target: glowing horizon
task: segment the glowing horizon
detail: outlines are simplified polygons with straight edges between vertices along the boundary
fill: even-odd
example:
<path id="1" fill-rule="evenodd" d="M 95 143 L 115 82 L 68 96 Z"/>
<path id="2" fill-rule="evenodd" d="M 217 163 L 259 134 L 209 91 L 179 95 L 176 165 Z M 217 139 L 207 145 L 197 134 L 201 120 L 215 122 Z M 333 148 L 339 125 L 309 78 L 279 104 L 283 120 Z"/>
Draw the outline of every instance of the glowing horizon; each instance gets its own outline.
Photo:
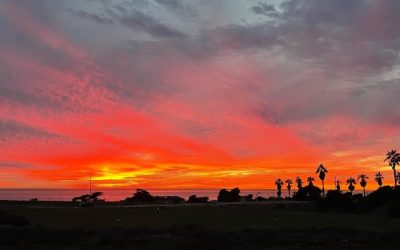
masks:
<path id="1" fill-rule="evenodd" d="M 0 9 L 0 188 L 67 188 L 86 187 L 86 182 L 91 175 L 94 187 L 171 188 L 230 188 L 255 189 L 274 188 L 275 179 L 313 176 L 320 187 L 320 182 L 315 171 L 320 162 L 327 166 L 326 189 L 333 188 L 334 178 L 340 179 L 345 190 L 345 179 L 363 174 L 369 175 L 367 189 L 375 188 L 374 174 L 379 171 L 384 174 L 384 185 L 393 185 L 392 169 L 384 161 L 387 150 L 400 149 L 400 110 L 396 108 L 400 86 L 400 33 L 398 29 L 400 1 L 330 1 L 326 0 L 214 1 L 151 0 L 147 1 L 113 1 L 1 0 Z"/>

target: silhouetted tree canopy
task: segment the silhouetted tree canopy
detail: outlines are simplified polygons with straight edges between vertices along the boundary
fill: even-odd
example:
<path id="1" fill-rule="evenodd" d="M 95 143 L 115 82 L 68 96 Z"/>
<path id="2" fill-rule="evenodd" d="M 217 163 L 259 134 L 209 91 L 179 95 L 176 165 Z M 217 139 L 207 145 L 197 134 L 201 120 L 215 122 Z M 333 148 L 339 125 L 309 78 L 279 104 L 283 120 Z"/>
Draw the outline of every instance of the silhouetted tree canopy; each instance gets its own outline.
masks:
<path id="1" fill-rule="evenodd" d="M 91 194 L 86 194 L 81 196 L 75 197 L 71 200 L 74 202 L 80 202 L 81 204 L 81 206 L 89 206 L 89 207 L 93 206 L 94 201 L 95 202 L 99 202 L 100 201 L 104 202 L 104 200 L 103 199 L 99 199 L 103 194 L 103 192 L 95 192 Z"/>
<path id="2" fill-rule="evenodd" d="M 386 155 L 385 161 L 387 161 L 389 166 L 391 166 L 392 170 L 393 170 L 394 180 L 394 185 L 396 188 L 397 184 L 397 178 L 396 165 L 400 165 L 400 155 L 397 151 L 392 149 L 393 150 L 388 151 Z"/>
<path id="3" fill-rule="evenodd" d="M 97 201 L 101 200 L 98 198 L 103 195 L 103 192 L 95 192 L 91 194 L 89 198 L 91 201 Z"/>
<path id="4" fill-rule="evenodd" d="M 167 204 L 175 204 L 184 203 L 185 201 L 185 199 L 181 197 L 177 196 L 154 196 L 154 202 L 158 203 Z"/>
<path id="5" fill-rule="evenodd" d="M 153 196 L 147 191 L 143 189 L 136 189 L 136 191 L 131 198 L 130 196 L 123 201 L 129 202 L 133 202 L 150 203 L 154 203 L 155 201 Z"/>
<path id="6" fill-rule="evenodd" d="M 209 198 L 210 197 L 197 197 L 196 195 L 192 195 L 189 197 L 187 202 L 190 203 L 204 203 L 208 202 Z"/>
<path id="7" fill-rule="evenodd" d="M 322 191 L 321 189 L 313 185 L 308 185 L 306 186 L 301 188 L 297 190 L 297 191 L 293 196 L 294 199 L 297 200 L 317 200 L 321 199 L 321 195 Z"/>
<path id="8" fill-rule="evenodd" d="M 240 201 L 240 190 L 239 188 L 235 188 L 230 191 L 229 191 L 226 189 L 221 189 L 218 196 L 218 201 L 221 202 L 235 202 Z"/>

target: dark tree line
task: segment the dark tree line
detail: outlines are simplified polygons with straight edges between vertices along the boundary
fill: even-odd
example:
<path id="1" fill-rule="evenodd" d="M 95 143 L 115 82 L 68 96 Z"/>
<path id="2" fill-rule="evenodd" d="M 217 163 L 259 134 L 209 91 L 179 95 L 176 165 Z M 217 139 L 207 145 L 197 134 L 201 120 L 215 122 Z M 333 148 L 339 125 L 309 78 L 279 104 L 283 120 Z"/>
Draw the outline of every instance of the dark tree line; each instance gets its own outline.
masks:
<path id="1" fill-rule="evenodd" d="M 396 166 L 400 164 L 400 154 L 395 150 L 391 150 L 386 153 L 386 158 L 384 159 L 393 170 L 394 182 L 395 189 L 399 183 L 400 185 L 400 173 L 396 173 Z M 295 180 L 298 189 L 294 196 L 298 197 L 300 196 L 302 197 L 305 192 L 308 198 L 311 194 L 311 193 L 316 194 L 318 190 L 311 191 L 314 186 L 314 178 L 311 176 L 307 178 L 308 185 L 305 187 L 303 187 L 303 181 L 298 175 Z M 357 184 L 358 179 L 359 183 L 363 190 L 363 195 L 366 196 L 366 191 L 367 181 L 369 178 L 366 174 L 361 174 L 356 178 L 350 177 L 346 180 L 346 184 L 349 191 L 352 196 Z M 325 195 L 325 178 L 328 171 L 326 167 L 321 163 L 317 168 L 316 172 L 318 176 L 322 183 L 321 195 L 324 197 Z M 277 193 L 277 197 L 281 199 L 283 181 L 279 178 L 274 183 L 276 187 Z M 374 178 L 377 183 L 379 187 L 382 187 L 384 178 L 381 172 L 377 172 Z M 292 181 L 288 178 L 285 182 L 287 182 L 288 198 L 291 198 Z M 341 182 L 335 178 L 335 182 L 334 183 L 336 191 L 341 191 Z M 296 194 L 300 192 L 302 194 Z"/>

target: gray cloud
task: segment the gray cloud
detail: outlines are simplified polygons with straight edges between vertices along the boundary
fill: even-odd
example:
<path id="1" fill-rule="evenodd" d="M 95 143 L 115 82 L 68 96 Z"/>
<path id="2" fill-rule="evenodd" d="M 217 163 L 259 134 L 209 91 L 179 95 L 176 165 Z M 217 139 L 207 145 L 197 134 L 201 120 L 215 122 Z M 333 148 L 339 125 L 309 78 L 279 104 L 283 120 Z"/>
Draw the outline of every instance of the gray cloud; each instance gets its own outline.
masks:
<path id="1" fill-rule="evenodd" d="M 273 17 L 278 17 L 280 13 L 278 12 L 273 4 L 265 3 L 261 2 L 257 5 L 252 7 L 251 9 L 255 14 L 259 15 L 263 15 Z"/>
<path id="2" fill-rule="evenodd" d="M 166 7 L 174 9 L 179 9 L 184 8 L 182 3 L 180 1 L 176 0 L 153 0 L 160 5 L 166 6 Z"/>
<path id="3" fill-rule="evenodd" d="M 32 127 L 26 124 L 21 123 L 9 120 L 0 120 L 0 141 L 4 142 L 8 140 L 23 140 L 31 138 L 52 139 L 61 137 L 60 135 L 54 134 L 46 131 L 39 128 Z"/>
<path id="4" fill-rule="evenodd" d="M 78 17 L 84 18 L 90 20 L 91 20 L 100 24 L 112 24 L 114 23 L 112 19 L 107 17 L 106 16 L 94 13 L 90 13 L 84 10 L 80 10 L 76 11 L 72 9 L 67 10 Z"/>
<path id="5" fill-rule="evenodd" d="M 181 38 L 185 37 L 185 34 L 177 29 L 168 25 L 157 19 L 153 16 L 145 13 L 141 10 L 144 6 L 148 6 L 148 2 L 137 1 L 132 2 L 118 2 L 113 4 L 104 2 L 103 4 L 104 12 L 94 11 L 90 12 L 82 9 L 76 10 L 70 8 L 69 11 L 73 14 L 82 18 L 94 21 L 101 24 L 110 24 L 119 23 L 126 27 L 136 31 L 143 32 L 158 38 Z M 168 1 L 161 4 L 177 8 L 181 6 L 177 1 Z"/>
<path id="6" fill-rule="evenodd" d="M 156 37 L 163 37 L 167 38 L 171 37 L 180 38 L 185 36 L 184 33 L 177 30 L 157 21 L 153 18 L 145 14 L 138 11 L 135 11 L 128 16 L 123 16 L 118 19 L 125 26 L 134 29 L 146 32 Z"/>
<path id="7" fill-rule="evenodd" d="M 0 161 L 0 168 L 29 168 L 36 167 L 35 165 L 28 163 L 19 162 L 5 161 Z"/>
<path id="8" fill-rule="evenodd" d="M 174 0 L 156 1 L 89 1 L 92 5 L 84 6 L 80 3 L 76 2 L 70 6 L 70 14 L 81 17 L 81 21 L 90 20 L 89 25 L 101 25 L 112 30 L 122 27 L 148 34 L 156 39 L 143 39 L 135 33 L 123 34 L 117 33 L 116 40 L 110 47 L 100 48 L 95 55 L 97 62 L 113 73 L 113 79 L 96 79 L 96 83 L 109 90 L 125 101 L 145 103 L 150 99 L 152 94 L 171 95 L 178 90 L 166 83 L 160 71 L 163 65 L 174 61 L 204 63 L 208 60 L 218 59 L 228 49 L 246 56 L 263 55 L 266 61 L 282 57 L 293 67 L 288 67 L 284 64 L 276 66 L 277 70 L 283 72 L 272 83 L 267 80 L 261 84 L 275 86 L 271 92 L 253 90 L 254 95 L 265 101 L 254 112 L 269 123 L 284 125 L 304 120 L 309 120 L 337 113 L 358 117 L 375 123 L 382 119 L 395 124 L 399 113 L 390 105 L 396 100 L 397 80 L 393 80 L 388 83 L 367 84 L 367 77 L 379 75 L 389 71 L 399 64 L 400 36 L 398 30 L 400 2 L 395 0 L 377 2 L 365 0 L 336 0 L 295 0 L 285 1 L 277 5 L 263 2 L 245 9 L 253 16 L 248 16 L 245 22 L 231 21 L 230 15 L 237 15 L 228 12 L 231 1 L 219 2 L 219 6 L 226 6 L 218 18 L 228 20 L 228 25 L 222 25 L 218 22 L 208 26 L 196 19 L 195 28 L 190 35 L 177 28 L 171 21 L 180 21 L 183 27 L 188 17 L 173 11 L 177 18 L 169 20 L 164 13 L 188 7 L 182 1 Z M 74 63 L 61 53 L 48 49 L 7 26 L 4 33 L 0 34 L 0 40 L 9 43 L 16 42 L 16 46 L 39 61 L 58 69 L 68 70 Z M 30 105 L 55 106 L 58 101 L 51 102 L 40 95 L 28 90 L 21 85 L 14 86 L 15 80 L 11 79 L 8 84 L 0 80 L 0 98 L 21 102 Z M 43 1 L 32 10 L 45 23 L 50 1 Z M 75 106 L 67 92 L 61 99 L 64 103 L 64 108 L 82 106 L 78 102 Z M 211 14 L 198 7 L 199 16 L 205 19 Z M 90 70 L 90 66 L 80 65 L 80 73 Z M 98 41 L 105 38 L 105 33 L 97 34 Z M 72 39 L 78 39 L 82 34 L 77 35 L 71 32 Z M 312 79 L 312 71 L 318 71 L 316 79 Z M 269 17 L 268 21 L 264 21 L 259 15 L 265 15 Z M 102 8 L 97 8 L 97 3 L 102 3 Z M 201 3 L 193 2 L 194 8 Z M 74 26 L 79 26 L 79 21 L 75 21 Z M 281 100 L 287 100 L 283 105 Z"/>

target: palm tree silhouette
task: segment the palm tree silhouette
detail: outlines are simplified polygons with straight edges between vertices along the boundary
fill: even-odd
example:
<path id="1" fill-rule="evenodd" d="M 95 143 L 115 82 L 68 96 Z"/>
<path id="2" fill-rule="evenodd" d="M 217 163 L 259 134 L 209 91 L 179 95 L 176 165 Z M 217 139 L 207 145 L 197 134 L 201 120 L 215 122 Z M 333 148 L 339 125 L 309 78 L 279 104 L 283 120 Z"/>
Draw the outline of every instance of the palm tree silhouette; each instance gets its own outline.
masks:
<path id="1" fill-rule="evenodd" d="M 317 168 L 316 173 L 319 173 L 319 178 L 321 179 L 322 183 L 322 191 L 324 196 L 325 196 L 324 181 L 326 173 L 328 172 L 325 166 L 322 165 L 324 164 L 320 164 Z"/>
<path id="2" fill-rule="evenodd" d="M 292 180 L 288 179 L 284 182 L 287 183 L 287 187 L 289 198 L 291 197 L 291 192 L 292 182 L 293 184 Z"/>
<path id="3" fill-rule="evenodd" d="M 393 150 L 392 148 L 392 150 L 387 152 L 387 156 L 385 160 L 386 161 L 388 161 L 388 165 L 392 167 L 394 179 L 394 186 L 397 187 L 397 182 L 396 169 L 396 165 L 400 165 L 400 154 L 395 151 L 397 150 Z"/>
<path id="4" fill-rule="evenodd" d="M 340 191 L 341 190 L 340 181 L 341 180 L 335 180 L 334 184 L 336 188 L 337 191 Z"/>
<path id="5" fill-rule="evenodd" d="M 352 195 L 355 188 L 356 180 L 352 177 L 351 177 L 347 179 L 346 182 L 348 184 L 348 188 L 350 191 Z"/>
<path id="6" fill-rule="evenodd" d="M 298 175 L 295 180 L 295 181 L 297 184 L 297 188 L 300 189 L 302 188 L 303 181 L 302 180 Z"/>
<path id="7" fill-rule="evenodd" d="M 279 178 L 275 181 L 275 185 L 277 186 L 277 194 L 280 199 L 281 197 L 281 191 L 283 183 L 281 179 Z"/>
<path id="8" fill-rule="evenodd" d="M 314 178 L 310 176 L 310 177 L 307 178 L 308 186 L 312 187 L 313 185 L 313 181 L 315 181 L 315 179 Z"/>
<path id="9" fill-rule="evenodd" d="M 363 188 L 364 198 L 366 195 L 365 188 L 367 184 L 367 183 L 366 179 L 370 178 L 364 174 L 360 174 L 362 175 L 359 175 L 357 179 L 362 181 L 360 181 L 360 184 Z"/>
<path id="10" fill-rule="evenodd" d="M 384 178 L 380 172 L 379 172 L 375 174 L 375 181 L 378 183 L 379 187 L 382 187 L 383 183 L 383 180 L 382 179 Z"/>

